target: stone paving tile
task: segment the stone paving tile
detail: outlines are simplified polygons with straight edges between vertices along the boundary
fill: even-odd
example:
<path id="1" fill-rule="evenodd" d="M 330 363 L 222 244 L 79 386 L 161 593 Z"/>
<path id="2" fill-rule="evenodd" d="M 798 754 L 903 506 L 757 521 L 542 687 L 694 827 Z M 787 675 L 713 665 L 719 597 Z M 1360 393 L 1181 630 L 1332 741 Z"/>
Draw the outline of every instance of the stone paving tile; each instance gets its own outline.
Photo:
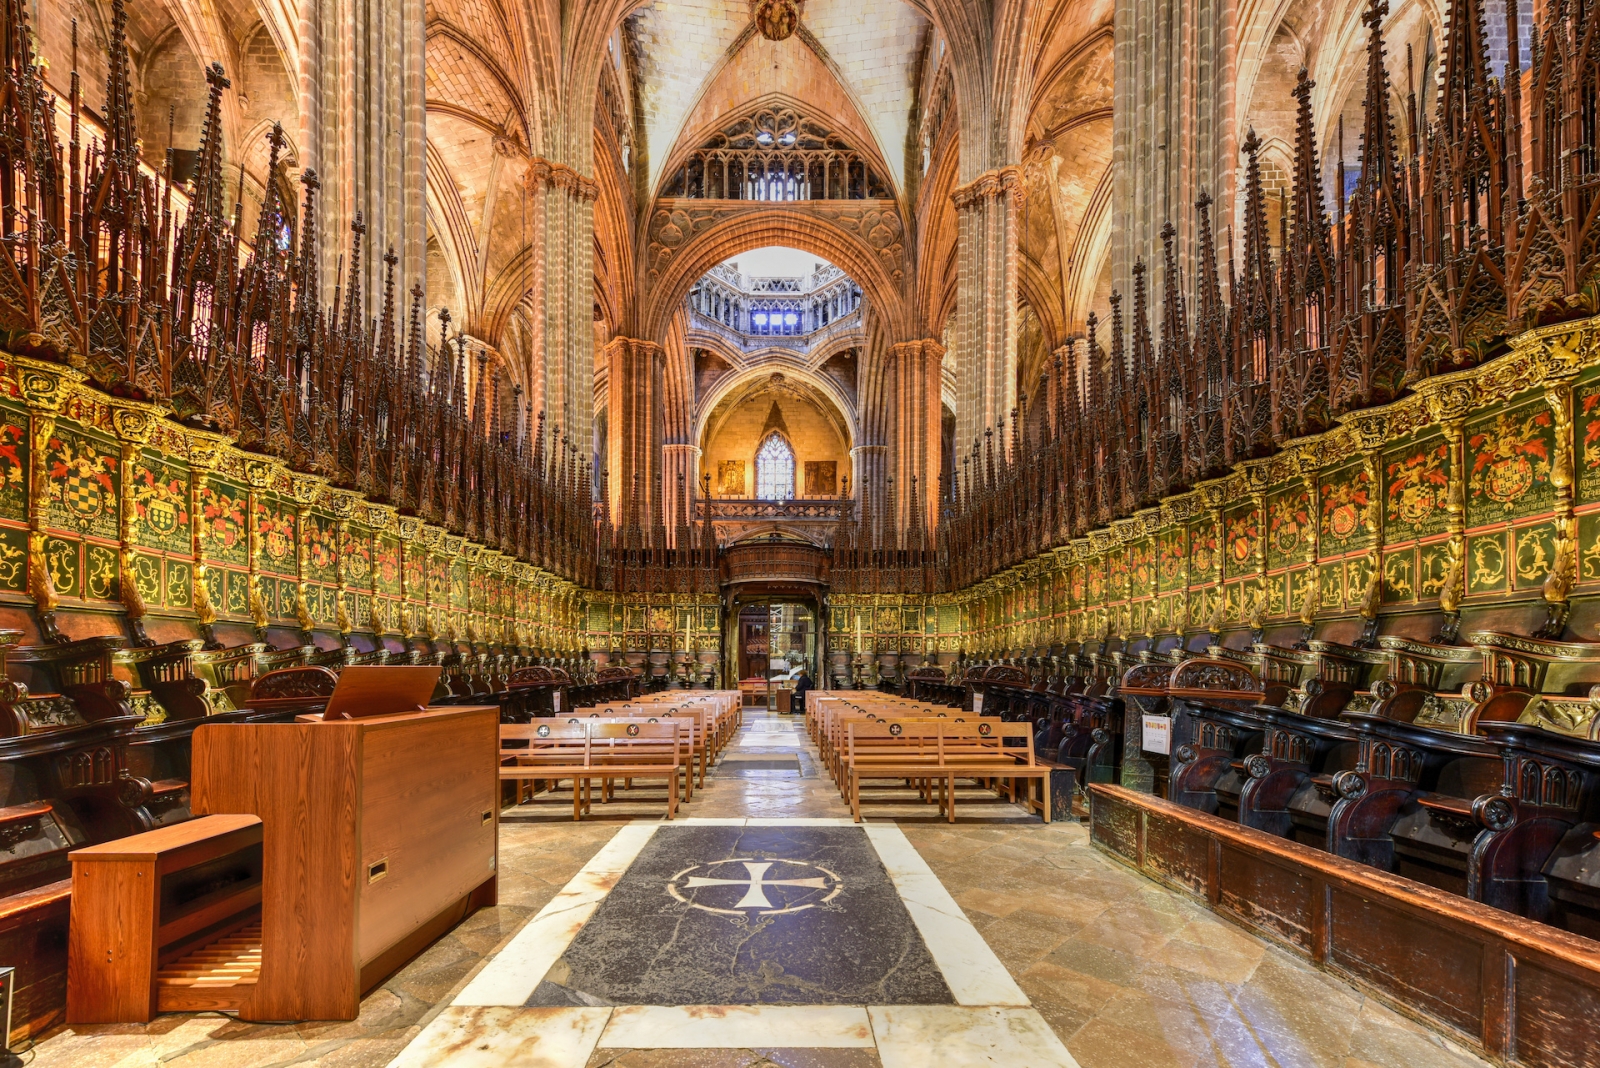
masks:
<path id="1" fill-rule="evenodd" d="M 1487 1062 L 1300 959 L 1116 863 L 1091 846 L 1083 824 L 1042 824 L 1008 803 L 961 800 L 953 826 L 909 791 L 888 789 L 863 810 L 868 821 L 894 819 L 1084 1068 L 1485 1068 Z M 660 791 L 646 788 L 595 806 L 595 818 L 572 822 L 570 794 L 507 809 L 502 815 L 500 906 L 474 915 L 366 998 L 358 1021 L 274 1026 L 250 1024 L 211 1014 L 164 1016 L 150 1024 L 62 1029 L 40 1041 L 32 1068 L 251 1068 L 291 1064 L 333 1068 L 381 1068 L 407 1044 L 467 975 L 545 904 L 624 823 L 635 818 L 660 819 L 664 807 Z M 850 811 L 827 776 L 779 779 L 719 777 L 714 772 L 679 813 L 699 817 L 847 817 Z M 587 1068 L 880 1068 L 875 1050 L 608 1050 L 597 1050 Z M 794 752 L 778 748 L 740 747 L 741 756 Z"/>

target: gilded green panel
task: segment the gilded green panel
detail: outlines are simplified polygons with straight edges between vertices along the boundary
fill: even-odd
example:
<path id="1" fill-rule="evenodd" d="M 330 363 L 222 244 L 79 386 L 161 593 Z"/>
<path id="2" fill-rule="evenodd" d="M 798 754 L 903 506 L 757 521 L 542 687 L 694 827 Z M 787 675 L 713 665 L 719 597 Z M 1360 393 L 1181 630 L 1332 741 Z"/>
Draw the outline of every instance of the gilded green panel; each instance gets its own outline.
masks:
<path id="1" fill-rule="evenodd" d="M 113 600 L 119 598 L 118 554 L 116 550 L 103 545 L 88 543 L 85 547 L 85 564 L 84 568 L 85 596 L 92 599 Z"/>
<path id="2" fill-rule="evenodd" d="M 277 585 L 278 595 L 276 599 L 276 613 L 279 618 L 293 619 L 297 616 L 298 593 L 296 582 L 290 580 L 278 580 Z"/>
<path id="3" fill-rule="evenodd" d="M 81 596 L 81 565 L 80 554 L 81 542 L 53 537 L 45 539 L 43 548 L 46 565 L 54 588 L 59 595 Z"/>
<path id="4" fill-rule="evenodd" d="M 373 560 L 374 586 L 378 593 L 397 596 L 401 593 L 401 556 L 399 539 L 394 536 L 386 534 L 377 536 Z"/>
<path id="5" fill-rule="evenodd" d="M 1580 582 L 1600 581 L 1600 513 L 1591 513 L 1578 518 L 1578 558 Z"/>
<path id="6" fill-rule="evenodd" d="M 1290 574 L 1285 573 L 1269 576 L 1267 585 L 1268 595 L 1267 611 L 1270 616 L 1281 616 L 1286 614 L 1286 605 L 1292 604 L 1289 591 Z"/>
<path id="7" fill-rule="evenodd" d="M 193 567 L 190 563 L 168 559 L 165 564 L 165 605 L 170 608 L 187 608 L 191 606 L 193 593 Z"/>
<path id="8" fill-rule="evenodd" d="M 1316 565 L 1291 571 L 1285 576 L 1287 593 L 1286 614 L 1298 615 L 1305 598 L 1307 587 L 1313 584 L 1319 576 L 1319 570 Z"/>
<path id="9" fill-rule="evenodd" d="M 1367 548 L 1375 542 L 1376 534 L 1372 479 L 1363 463 L 1347 466 L 1324 475 L 1319 486 L 1319 502 L 1320 551 L 1325 554 L 1343 553 Z"/>
<path id="10" fill-rule="evenodd" d="M 347 609 L 353 626 L 365 629 L 370 627 L 370 621 L 372 613 L 371 605 L 372 599 L 370 595 L 352 592 L 346 594 L 347 602 Z"/>
<path id="11" fill-rule="evenodd" d="M 1468 526 L 1534 515 L 1551 509 L 1554 493 L 1549 480 L 1554 439 L 1553 414 L 1541 400 L 1467 424 L 1468 483 Z"/>
<path id="12" fill-rule="evenodd" d="M 1348 559 L 1344 562 L 1346 601 L 1346 607 L 1353 607 L 1366 596 L 1373 576 L 1373 561 L 1368 557 L 1362 556 Z"/>
<path id="13" fill-rule="evenodd" d="M 718 626 L 717 609 L 713 607 L 703 607 L 700 611 L 700 623 L 698 629 L 708 632 L 715 632 Z"/>
<path id="14" fill-rule="evenodd" d="M 1244 601 L 1243 583 L 1239 582 L 1225 583 L 1222 589 L 1225 618 L 1231 621 L 1239 621 L 1242 616 Z"/>
<path id="15" fill-rule="evenodd" d="M 1190 559 L 1191 567 L 1189 581 L 1196 584 L 1216 581 L 1219 577 L 1217 568 L 1221 559 L 1218 524 L 1213 518 L 1196 519 L 1191 523 L 1189 531 Z"/>
<path id="16" fill-rule="evenodd" d="M 227 575 L 226 590 L 227 597 L 225 611 L 233 615 L 246 615 L 249 611 L 249 573 L 237 571 L 229 571 Z"/>
<path id="17" fill-rule="evenodd" d="M 0 529 L 0 590 L 12 592 L 25 592 L 26 583 L 27 530 L 6 526 Z"/>
<path id="18" fill-rule="evenodd" d="M 947 634 L 956 632 L 960 628 L 959 607 L 955 605 L 942 605 L 937 608 L 938 616 L 938 629 L 940 633 Z"/>
<path id="19" fill-rule="evenodd" d="M 373 581 L 373 540 L 371 532 L 357 528 L 351 528 L 345 537 L 342 548 L 344 572 L 348 586 L 370 588 Z"/>
<path id="20" fill-rule="evenodd" d="M 1134 595 L 1142 595 L 1148 593 L 1152 588 L 1155 578 L 1155 545 L 1151 539 L 1146 538 L 1130 543 L 1128 547 L 1128 557 L 1129 575 Z"/>
<path id="21" fill-rule="evenodd" d="M 1345 571 L 1339 562 L 1319 566 L 1321 589 L 1320 600 L 1324 610 L 1337 610 L 1345 604 Z"/>
<path id="22" fill-rule="evenodd" d="M 1409 546 L 1400 550 L 1386 553 L 1383 558 L 1384 573 L 1382 599 L 1385 604 L 1409 602 L 1416 598 L 1416 572 L 1415 549 Z"/>
<path id="23" fill-rule="evenodd" d="M 1096 558 L 1087 562 L 1085 567 L 1086 575 L 1086 597 L 1085 604 L 1092 607 L 1099 606 L 1105 603 L 1107 595 L 1104 567 L 1100 558 Z"/>
<path id="24" fill-rule="evenodd" d="M 1120 546 L 1108 552 L 1106 558 L 1107 564 L 1106 595 L 1114 601 L 1126 595 L 1127 584 L 1129 575 L 1129 562 L 1126 547 Z"/>
<path id="25" fill-rule="evenodd" d="M 452 606 L 460 610 L 465 610 L 468 606 L 468 568 L 464 561 L 456 560 L 450 570 L 450 602 Z"/>
<path id="26" fill-rule="evenodd" d="M 1450 450 L 1447 442 L 1441 436 L 1431 436 L 1383 454 L 1386 540 L 1392 541 L 1425 537 L 1443 532 L 1448 524 L 1447 504 L 1450 469 Z"/>
<path id="27" fill-rule="evenodd" d="M 27 416 L 9 407 L 0 407 L 0 518 L 26 522 L 28 505 L 27 490 L 29 472 L 28 451 Z"/>
<path id="28" fill-rule="evenodd" d="M 46 520 L 50 527 L 115 540 L 120 536 L 118 504 L 120 449 L 106 439 L 65 429 L 59 423 L 56 431 L 48 441 L 45 462 L 50 484 Z"/>
<path id="29" fill-rule="evenodd" d="M 161 574 L 162 564 L 161 558 L 141 553 L 132 555 L 130 568 L 137 591 L 147 606 L 158 606 L 164 602 Z"/>
<path id="30" fill-rule="evenodd" d="M 1193 625 L 1198 626 L 1208 625 L 1215 611 L 1218 599 L 1221 595 L 1221 588 L 1215 585 L 1191 589 L 1189 594 L 1191 607 L 1190 617 Z"/>
<path id="31" fill-rule="evenodd" d="M 337 523 L 333 517 L 313 510 L 301 516 L 301 533 L 305 548 L 304 577 L 308 581 L 331 582 L 337 579 Z"/>
<path id="32" fill-rule="evenodd" d="M 1418 580 L 1417 591 L 1419 599 L 1437 597 L 1443 588 L 1450 565 L 1450 551 L 1448 542 L 1436 542 L 1426 545 L 1419 546 L 1417 550 L 1418 563 L 1417 568 Z"/>
<path id="33" fill-rule="evenodd" d="M 419 597 L 426 587 L 427 567 L 427 553 L 419 546 L 414 545 L 403 551 L 403 567 L 406 590 L 411 597 Z"/>
<path id="34" fill-rule="evenodd" d="M 1267 565 L 1269 569 L 1282 568 L 1303 562 L 1309 549 L 1313 532 L 1310 516 L 1309 496 L 1303 484 L 1271 494 L 1266 499 L 1267 523 Z"/>
<path id="35" fill-rule="evenodd" d="M 226 603 L 226 570 L 218 567 L 208 567 L 205 573 L 206 589 L 209 600 L 214 610 L 225 610 Z"/>
<path id="36" fill-rule="evenodd" d="M 1230 578 L 1258 573 L 1257 550 L 1261 536 L 1259 514 L 1252 504 L 1226 512 L 1223 517 L 1224 535 L 1225 575 Z"/>
<path id="37" fill-rule="evenodd" d="M 245 487 L 212 477 L 205 480 L 201 487 L 200 500 L 201 541 L 208 558 L 212 561 L 243 566 L 247 564 L 248 535 L 245 524 L 246 520 L 247 497 Z M 222 604 L 219 598 L 213 604 Z"/>
<path id="38" fill-rule="evenodd" d="M 1468 540 L 1467 553 L 1467 593 L 1472 594 L 1505 591 L 1507 582 L 1506 535 L 1502 532 L 1493 532 L 1472 537 Z"/>
<path id="39" fill-rule="evenodd" d="M 1574 397 L 1577 473 L 1576 495 L 1580 502 L 1589 503 L 1600 500 L 1600 382 L 1593 382 L 1575 391 Z"/>
<path id="40" fill-rule="evenodd" d="M 1182 525 L 1164 528 L 1157 534 L 1156 545 L 1159 591 L 1164 593 L 1183 588 L 1184 579 L 1186 530 Z"/>
<path id="41" fill-rule="evenodd" d="M 132 482 L 130 493 L 133 504 L 132 539 L 135 544 L 149 549 L 188 554 L 192 551 L 189 506 L 189 470 L 187 465 L 170 460 L 157 450 L 143 449 L 130 475 Z"/>
<path id="42" fill-rule="evenodd" d="M 258 494 L 255 509 L 259 555 L 259 565 L 263 571 L 280 575 L 297 575 L 296 543 L 297 517 L 292 507 L 273 495 Z"/>
<path id="43" fill-rule="evenodd" d="M 1517 529 L 1513 533 L 1514 554 L 1513 559 L 1513 582 L 1516 589 L 1531 589 L 1540 587 L 1549 573 L 1554 558 L 1556 533 L 1553 522 Z"/>
<path id="44" fill-rule="evenodd" d="M 642 606 L 630 605 L 626 609 L 627 624 L 625 630 L 633 632 L 642 632 L 647 629 L 646 624 L 645 610 Z"/>

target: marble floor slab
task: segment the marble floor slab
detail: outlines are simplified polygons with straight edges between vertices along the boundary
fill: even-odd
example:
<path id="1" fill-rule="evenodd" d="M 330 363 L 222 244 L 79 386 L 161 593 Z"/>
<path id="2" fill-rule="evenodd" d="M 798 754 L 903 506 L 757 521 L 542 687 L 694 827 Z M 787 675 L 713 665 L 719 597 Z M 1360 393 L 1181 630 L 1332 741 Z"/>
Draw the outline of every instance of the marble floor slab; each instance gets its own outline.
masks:
<path id="1" fill-rule="evenodd" d="M 860 827 L 764 825 L 664 826 L 652 836 L 528 999 L 532 1005 L 792 1005 L 939 1004 L 952 1002 L 950 990 L 871 842 Z"/>

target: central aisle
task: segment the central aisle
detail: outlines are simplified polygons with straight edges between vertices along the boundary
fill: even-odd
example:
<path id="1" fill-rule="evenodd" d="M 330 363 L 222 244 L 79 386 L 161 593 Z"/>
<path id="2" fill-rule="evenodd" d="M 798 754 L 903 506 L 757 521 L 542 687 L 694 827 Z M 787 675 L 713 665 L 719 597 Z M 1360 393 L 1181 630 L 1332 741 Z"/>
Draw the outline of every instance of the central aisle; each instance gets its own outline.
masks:
<path id="1" fill-rule="evenodd" d="M 1042 1068 L 1075 1068 L 1071 1054 L 894 822 L 856 825 L 798 718 L 751 709 L 741 730 L 676 821 L 645 817 L 629 821 L 542 910 L 482 967 L 394 1063 L 405 1068 L 514 1065 L 529 1068 L 671 1063 L 693 1051 L 725 1051 L 739 1062 L 845 1067 L 1004 1064 Z M 601 819 L 660 806 L 649 788 L 594 808 Z M 937 811 L 908 793 L 885 811 L 930 817 Z M 571 811 L 559 795 L 506 811 L 509 823 L 531 808 Z M 1027 819 L 1021 809 L 996 801 L 1004 818 Z"/>

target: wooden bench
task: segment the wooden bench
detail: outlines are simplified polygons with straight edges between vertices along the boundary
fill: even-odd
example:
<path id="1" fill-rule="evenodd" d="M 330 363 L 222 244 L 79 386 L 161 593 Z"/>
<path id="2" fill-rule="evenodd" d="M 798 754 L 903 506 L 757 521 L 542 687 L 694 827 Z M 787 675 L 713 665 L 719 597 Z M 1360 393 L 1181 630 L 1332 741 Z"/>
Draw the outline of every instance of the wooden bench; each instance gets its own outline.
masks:
<path id="1" fill-rule="evenodd" d="M 851 722 L 846 727 L 846 786 L 854 820 L 861 822 L 860 790 L 863 779 L 904 779 L 938 784 L 940 811 L 953 823 L 955 818 L 955 779 L 968 777 L 986 784 L 1004 780 L 1009 800 L 1017 801 L 1016 782 L 1028 784 L 1023 792 L 1023 806 L 1038 809 L 1044 822 L 1050 822 L 1049 780 L 1050 768 L 1035 761 L 1031 728 L 1028 724 L 985 721 L 959 723 L 940 719 Z M 1040 783 L 1039 798 L 1034 799 L 1031 783 Z M 1022 739 L 1022 745 L 1006 746 L 1006 739 Z"/>
<path id="2" fill-rule="evenodd" d="M 601 780 L 603 793 L 614 779 L 663 778 L 668 784 L 667 819 L 674 818 L 679 803 L 678 778 L 685 765 L 685 746 L 682 729 L 678 723 L 589 719 L 574 722 L 545 722 L 523 725 L 501 725 L 501 780 L 573 780 L 573 817 L 575 821 L 592 808 L 592 782 Z M 527 749 L 505 748 L 504 742 L 515 739 L 528 741 Z"/>

